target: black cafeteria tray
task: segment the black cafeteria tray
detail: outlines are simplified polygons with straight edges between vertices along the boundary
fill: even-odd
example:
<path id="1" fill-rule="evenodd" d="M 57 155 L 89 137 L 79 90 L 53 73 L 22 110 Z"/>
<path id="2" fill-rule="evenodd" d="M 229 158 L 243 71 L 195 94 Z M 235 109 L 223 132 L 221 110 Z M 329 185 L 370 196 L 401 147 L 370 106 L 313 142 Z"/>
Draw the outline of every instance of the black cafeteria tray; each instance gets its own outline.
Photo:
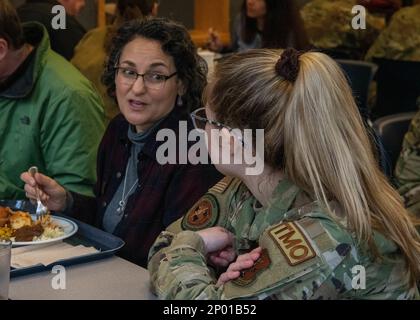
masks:
<path id="1" fill-rule="evenodd" d="M 63 241 L 72 245 L 83 245 L 88 247 L 93 246 L 99 251 L 95 253 L 67 259 L 59 260 L 48 266 L 40 265 L 16 269 L 12 268 L 10 273 L 11 278 L 18 276 L 26 275 L 38 272 L 49 270 L 55 265 L 69 266 L 75 264 L 84 263 L 100 259 L 114 255 L 117 251 L 121 249 L 125 244 L 123 240 L 111 234 L 70 217 L 58 214 L 53 214 L 74 221 L 78 226 L 78 230 L 76 234 L 64 240 Z M 23 200 L 0 200 L 0 206 L 4 206 L 16 210 L 26 211 L 34 215 L 36 208 L 29 201 Z"/>

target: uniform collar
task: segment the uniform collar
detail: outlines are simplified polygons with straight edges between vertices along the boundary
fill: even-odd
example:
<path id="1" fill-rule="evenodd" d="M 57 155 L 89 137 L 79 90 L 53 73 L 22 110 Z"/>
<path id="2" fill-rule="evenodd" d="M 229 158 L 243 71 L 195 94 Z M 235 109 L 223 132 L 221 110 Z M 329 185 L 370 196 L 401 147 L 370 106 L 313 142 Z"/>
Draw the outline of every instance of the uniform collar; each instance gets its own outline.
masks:
<path id="1" fill-rule="evenodd" d="M 250 240 L 257 240 L 263 231 L 270 226 L 296 216 L 296 213 L 300 214 L 304 212 L 295 212 L 293 209 L 297 203 L 304 208 L 309 207 L 313 208 L 314 203 L 300 188 L 290 181 L 286 179 L 282 179 L 275 189 L 268 205 L 261 210 L 256 216 L 254 221 L 251 226 L 249 236 Z"/>

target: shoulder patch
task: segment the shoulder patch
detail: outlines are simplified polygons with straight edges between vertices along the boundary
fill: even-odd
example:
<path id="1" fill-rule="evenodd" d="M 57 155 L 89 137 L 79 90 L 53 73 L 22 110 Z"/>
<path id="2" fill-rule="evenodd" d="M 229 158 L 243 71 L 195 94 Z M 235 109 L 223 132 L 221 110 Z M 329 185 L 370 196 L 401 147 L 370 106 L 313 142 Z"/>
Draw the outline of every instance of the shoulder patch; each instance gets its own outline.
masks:
<path id="1" fill-rule="evenodd" d="M 184 230 L 189 230 L 194 231 L 199 230 L 213 226 L 218 221 L 219 211 L 219 205 L 217 199 L 213 195 L 209 194 L 205 194 L 188 212 L 184 217 L 181 224 Z"/>
<path id="2" fill-rule="evenodd" d="M 218 193 L 220 194 L 223 194 L 227 189 L 233 180 L 233 178 L 231 177 L 225 177 L 221 180 L 208 191 Z"/>
<path id="3" fill-rule="evenodd" d="M 256 280 L 258 273 L 266 269 L 270 266 L 271 262 L 267 249 L 263 249 L 261 253 L 261 255 L 251 268 L 245 269 L 247 270 L 242 270 L 240 276 L 236 279 L 232 281 L 235 285 L 243 287 L 243 286 L 247 286 L 254 282 Z"/>
<path id="4" fill-rule="evenodd" d="M 303 233 L 300 229 L 295 223 L 291 222 L 287 222 L 276 226 L 268 230 L 268 233 L 272 239 L 278 247 L 286 259 L 289 265 L 294 266 L 298 265 L 317 256 L 311 244 Z"/>

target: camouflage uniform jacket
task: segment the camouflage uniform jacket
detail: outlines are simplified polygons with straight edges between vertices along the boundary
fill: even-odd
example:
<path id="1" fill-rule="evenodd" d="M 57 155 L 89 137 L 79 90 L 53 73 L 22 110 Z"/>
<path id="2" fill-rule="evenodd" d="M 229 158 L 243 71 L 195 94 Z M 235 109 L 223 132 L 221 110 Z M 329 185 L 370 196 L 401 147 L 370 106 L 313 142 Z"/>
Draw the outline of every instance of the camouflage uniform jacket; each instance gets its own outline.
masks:
<path id="1" fill-rule="evenodd" d="M 399 188 L 398 191 L 404 198 L 405 206 L 413 213 L 420 217 L 420 112 L 418 112 L 411 122 L 409 130 L 404 138 L 402 151 L 398 160 L 395 171 L 395 176 L 397 184 Z M 418 102 L 420 108 L 420 99 L 419 97 Z"/>
<path id="2" fill-rule="evenodd" d="M 367 60 L 371 60 L 373 57 L 397 60 L 420 61 L 420 4 L 410 7 L 406 7 L 401 9 L 393 16 L 389 25 L 380 35 L 369 50 L 366 57 Z"/>
<path id="3" fill-rule="evenodd" d="M 339 222 L 330 217 L 305 195 L 298 187 L 287 181 L 280 182 L 275 191 L 271 203 L 266 207 L 261 207 L 244 184 L 237 179 L 225 178 L 205 194 L 182 219 L 174 223 L 158 237 L 149 254 L 149 270 L 151 277 L 152 289 L 161 299 L 342 299 L 349 298 L 372 299 L 410 299 L 418 295 L 417 289 L 409 287 L 405 274 L 404 263 L 395 244 L 379 234 L 375 235 L 375 241 L 381 253 L 394 261 L 373 262 L 357 245 L 353 235 L 346 230 L 343 219 Z M 228 229 L 236 236 L 235 244 L 238 255 L 260 245 L 263 249 L 263 253 L 253 267 L 242 272 L 240 277 L 220 287 L 216 287 L 217 275 L 206 263 L 204 244 L 200 236 L 193 231 L 209 227 L 215 225 L 219 225 Z M 356 290 L 352 289 L 352 282 L 356 282 L 352 273 L 352 268 L 359 265 L 364 266 L 366 274 L 366 289 Z"/>
<path id="4" fill-rule="evenodd" d="M 357 4 L 357 0 L 315 0 L 309 2 L 301 9 L 301 13 L 305 28 L 311 44 L 317 48 L 321 49 L 334 51 L 342 53 L 349 58 L 358 59 L 363 59 L 367 51 L 378 36 L 380 32 L 385 26 L 385 22 L 383 18 L 376 17 L 366 11 L 366 29 L 359 29 L 357 30 L 352 27 L 352 20 L 357 15 L 352 13 L 352 8 Z"/>

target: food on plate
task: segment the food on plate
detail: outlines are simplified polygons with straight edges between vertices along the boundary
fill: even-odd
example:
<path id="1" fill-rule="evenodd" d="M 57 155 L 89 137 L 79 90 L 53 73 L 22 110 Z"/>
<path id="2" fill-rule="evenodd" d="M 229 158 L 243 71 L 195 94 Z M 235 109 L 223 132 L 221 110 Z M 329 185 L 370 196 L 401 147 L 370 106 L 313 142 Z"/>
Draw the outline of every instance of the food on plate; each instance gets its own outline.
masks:
<path id="1" fill-rule="evenodd" d="M 9 215 L 10 215 L 9 211 L 5 208 L 4 207 L 0 207 L 0 227 L 4 227 L 9 220 Z M 1 234 L 0 236 L 1 238 Z"/>
<path id="2" fill-rule="evenodd" d="M 32 220 L 30 215 L 29 214 L 29 213 L 21 211 L 18 211 L 11 214 L 9 219 L 11 228 L 15 230 L 19 229 L 25 226 L 31 226 L 32 224 Z"/>
<path id="3" fill-rule="evenodd" d="M 44 229 L 41 224 L 35 224 L 34 225 L 30 225 L 30 226 L 26 225 L 18 229 L 14 232 L 14 235 L 15 241 L 21 242 L 24 241 L 33 241 L 34 237 L 38 237 L 42 235 L 44 231 Z"/>
<path id="4" fill-rule="evenodd" d="M 31 216 L 29 213 L 22 211 L 14 211 L 9 208 L 0 207 L 0 240 L 11 240 L 17 242 L 26 242 L 47 240 L 57 238 L 65 234 L 63 228 L 54 221 L 49 214 L 45 215 L 40 221 L 33 221 Z"/>

